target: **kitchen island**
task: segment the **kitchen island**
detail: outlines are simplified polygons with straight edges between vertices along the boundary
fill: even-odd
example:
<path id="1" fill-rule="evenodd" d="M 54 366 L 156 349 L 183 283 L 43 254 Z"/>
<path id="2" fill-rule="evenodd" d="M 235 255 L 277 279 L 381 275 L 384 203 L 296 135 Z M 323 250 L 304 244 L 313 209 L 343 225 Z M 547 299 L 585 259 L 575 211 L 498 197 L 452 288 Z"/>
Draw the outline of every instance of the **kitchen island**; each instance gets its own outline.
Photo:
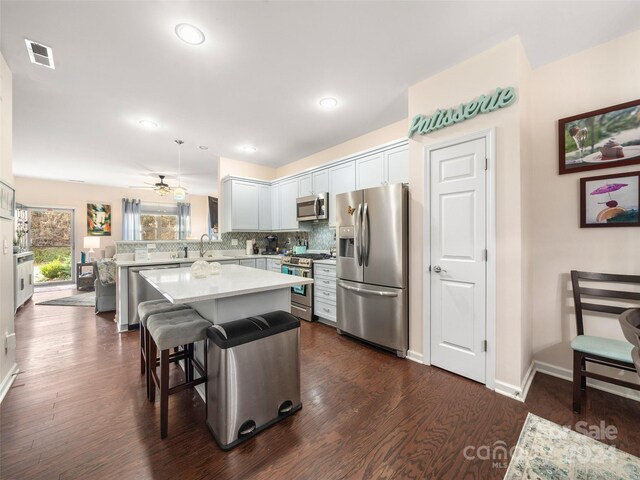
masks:
<path id="1" fill-rule="evenodd" d="M 279 310 L 290 311 L 291 305 L 291 287 L 313 283 L 314 279 L 284 274 L 231 264 L 221 266 L 221 273 L 203 278 L 193 278 L 190 267 L 182 268 L 149 270 L 141 271 L 140 275 L 169 301 L 175 304 L 186 304 L 195 310 L 204 318 L 214 323 L 218 324 Z M 195 356 L 202 364 L 205 360 L 203 342 L 196 342 L 194 346 Z M 204 385 L 197 385 L 196 390 L 205 402 Z M 194 372 L 197 378 L 199 373 Z"/>
<path id="2" fill-rule="evenodd" d="M 190 268 L 161 269 L 140 271 L 140 275 L 169 301 L 176 304 L 186 304 L 197 311 L 201 316 L 217 324 L 277 310 L 290 311 L 290 299 L 291 287 L 313 283 L 314 279 L 284 274 L 231 264 L 221 266 L 221 273 L 203 278 L 193 278 Z"/>

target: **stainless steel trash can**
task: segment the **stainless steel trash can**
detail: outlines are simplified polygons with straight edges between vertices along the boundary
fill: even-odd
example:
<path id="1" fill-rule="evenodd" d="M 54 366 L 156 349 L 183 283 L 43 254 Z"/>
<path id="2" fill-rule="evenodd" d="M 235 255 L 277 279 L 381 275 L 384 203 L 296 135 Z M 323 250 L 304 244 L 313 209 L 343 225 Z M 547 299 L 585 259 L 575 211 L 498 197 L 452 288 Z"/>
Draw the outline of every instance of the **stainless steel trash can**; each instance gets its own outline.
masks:
<path id="1" fill-rule="evenodd" d="M 288 312 L 277 311 L 261 315 L 209 327 L 207 331 L 208 351 L 207 355 L 208 369 L 207 400 L 207 425 L 219 446 L 224 450 L 230 449 L 280 420 L 294 413 L 302 407 L 300 397 L 299 320 Z"/>

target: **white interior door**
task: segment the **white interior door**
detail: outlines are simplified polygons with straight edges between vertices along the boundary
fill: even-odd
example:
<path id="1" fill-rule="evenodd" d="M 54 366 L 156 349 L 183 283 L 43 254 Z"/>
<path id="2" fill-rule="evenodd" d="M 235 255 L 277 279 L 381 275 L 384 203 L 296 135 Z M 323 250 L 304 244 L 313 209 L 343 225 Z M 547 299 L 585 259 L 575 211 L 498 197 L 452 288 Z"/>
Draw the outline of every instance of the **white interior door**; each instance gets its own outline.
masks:
<path id="1" fill-rule="evenodd" d="M 430 167 L 430 271 L 426 273 L 430 277 L 431 317 L 431 364 L 483 383 L 486 381 L 486 244 L 486 138 L 479 138 L 430 151 L 428 160 Z"/>

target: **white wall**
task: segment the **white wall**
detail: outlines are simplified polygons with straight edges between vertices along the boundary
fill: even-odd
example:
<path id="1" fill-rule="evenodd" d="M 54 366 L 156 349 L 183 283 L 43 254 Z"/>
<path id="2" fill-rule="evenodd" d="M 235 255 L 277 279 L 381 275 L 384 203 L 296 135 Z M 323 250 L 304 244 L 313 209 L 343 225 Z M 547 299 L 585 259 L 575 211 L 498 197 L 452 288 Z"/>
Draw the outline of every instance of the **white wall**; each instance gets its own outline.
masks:
<path id="1" fill-rule="evenodd" d="M 4 350 L 4 344 L 5 333 L 14 333 L 14 305 L 13 296 L 14 288 L 12 243 L 14 234 L 14 221 L 7 219 L 0 219 L 0 391 L 4 387 L 8 387 L 10 375 L 15 368 L 15 349 Z M 2 55 L 0 54 L 0 157 L 0 179 L 9 185 L 13 185 L 12 167 L 12 74 Z"/>
<path id="2" fill-rule="evenodd" d="M 75 232 L 76 256 L 78 260 L 83 249 L 83 239 L 87 234 L 87 224 L 86 213 L 87 203 L 103 203 L 111 205 L 112 213 L 112 235 L 108 237 L 100 237 L 101 250 L 115 241 L 122 239 L 122 198 L 136 198 L 144 202 L 176 205 L 171 196 L 161 197 L 151 190 L 133 189 L 122 187 L 109 187 L 105 186 L 54 181 L 21 177 L 16 177 L 15 181 L 17 202 L 32 207 L 44 207 L 73 209 L 75 218 Z M 202 234 L 208 232 L 208 200 L 206 196 L 188 195 L 186 201 L 191 203 L 192 213 L 191 239 L 199 239 Z"/>
<path id="3" fill-rule="evenodd" d="M 409 119 L 418 114 L 430 114 L 439 108 L 456 106 L 493 91 L 497 87 L 515 86 L 519 99 L 515 104 L 492 113 L 480 115 L 472 119 L 420 137 L 416 135 L 410 143 L 411 224 L 410 253 L 412 265 L 423 267 L 424 254 L 429 255 L 423 240 L 424 194 L 424 147 L 490 128 L 496 128 L 497 184 L 496 238 L 497 270 L 496 340 L 496 380 L 518 387 L 521 383 L 524 355 L 522 342 L 523 308 L 523 232 L 521 209 L 522 196 L 521 181 L 521 118 L 526 90 L 523 86 L 527 63 L 519 38 L 515 37 L 499 45 L 409 88 Z M 422 343 L 424 314 L 422 293 L 425 269 L 413 268 L 410 273 L 410 350 L 423 354 L 424 348 Z"/>
<path id="4" fill-rule="evenodd" d="M 557 120 L 566 117 L 640 98 L 640 69 L 636 60 L 640 51 L 640 30 L 540 68 L 533 72 L 532 137 L 533 167 L 530 174 L 532 235 L 530 243 L 532 279 L 530 294 L 532 298 L 533 348 L 536 360 L 571 369 L 571 353 L 569 342 L 575 335 L 575 324 L 572 299 L 568 297 L 568 272 L 573 269 L 615 273 L 640 273 L 640 228 L 579 228 L 579 178 L 640 170 L 640 165 L 558 175 L 558 153 Z M 586 326 L 594 329 L 590 332 L 616 338 L 623 338 L 617 320 L 602 320 Z"/>

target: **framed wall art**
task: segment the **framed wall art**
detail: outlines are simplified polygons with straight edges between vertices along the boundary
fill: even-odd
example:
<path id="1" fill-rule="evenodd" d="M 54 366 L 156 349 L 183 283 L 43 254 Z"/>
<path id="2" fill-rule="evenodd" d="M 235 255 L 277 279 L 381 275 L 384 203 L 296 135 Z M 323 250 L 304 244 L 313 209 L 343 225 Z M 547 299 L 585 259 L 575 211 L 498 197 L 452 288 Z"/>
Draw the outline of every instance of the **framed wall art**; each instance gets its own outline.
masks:
<path id="1" fill-rule="evenodd" d="M 0 181 L 0 218 L 10 219 L 14 219 L 15 203 L 15 190 L 10 186 L 4 182 Z"/>
<path id="2" fill-rule="evenodd" d="M 89 203 L 91 204 L 87 204 L 87 234 L 90 236 L 111 236 L 111 205 L 105 204 Z"/>
<path id="3" fill-rule="evenodd" d="M 601 176 L 580 178 L 580 228 L 595 227 L 617 227 L 640 226 L 640 222 L 638 213 L 640 202 L 640 171 Z"/>
<path id="4" fill-rule="evenodd" d="M 563 174 L 591 170 L 636 164 L 640 164 L 640 99 L 625 103 L 561 119 L 558 122 L 559 148 L 559 174 Z"/>

